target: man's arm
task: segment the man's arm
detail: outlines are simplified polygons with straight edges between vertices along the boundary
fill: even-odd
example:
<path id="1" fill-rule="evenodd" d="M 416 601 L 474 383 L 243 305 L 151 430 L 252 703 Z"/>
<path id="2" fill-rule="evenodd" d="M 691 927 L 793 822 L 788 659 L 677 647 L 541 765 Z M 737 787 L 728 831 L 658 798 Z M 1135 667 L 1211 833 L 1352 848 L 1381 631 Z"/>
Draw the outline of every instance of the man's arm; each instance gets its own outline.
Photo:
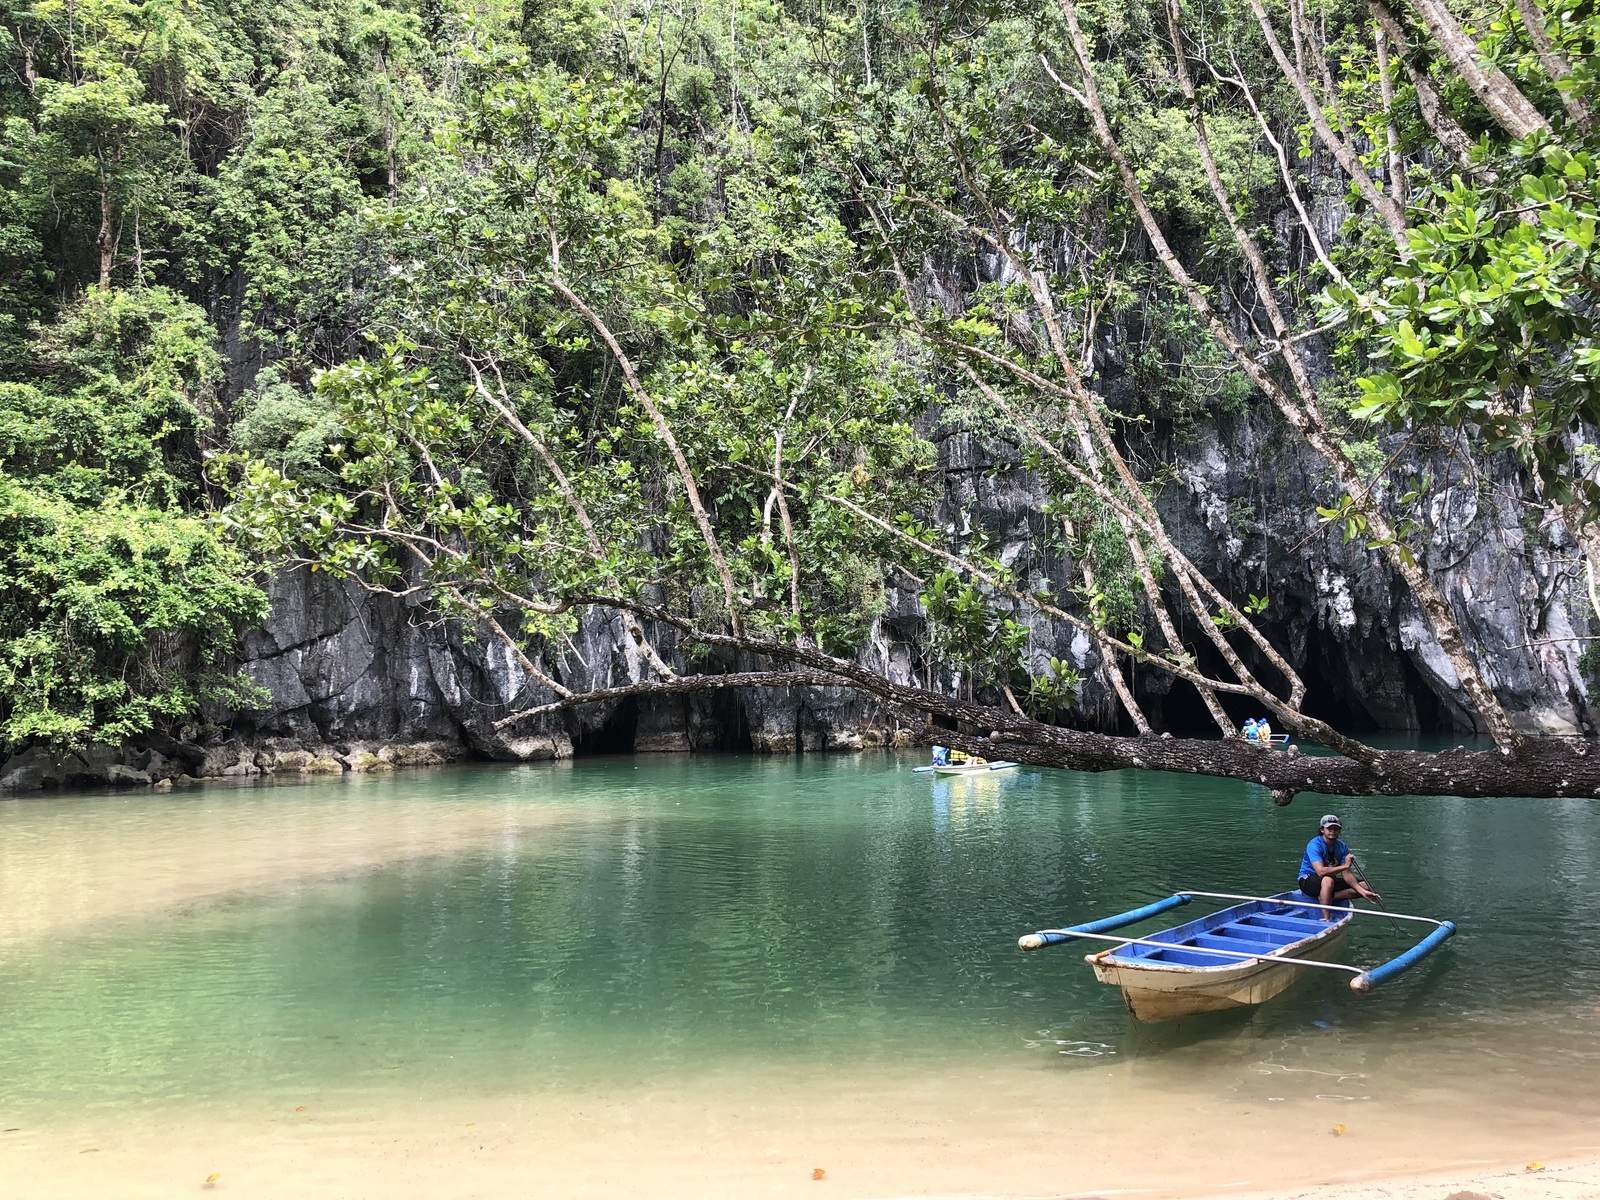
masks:
<path id="1" fill-rule="evenodd" d="M 1353 865 L 1353 853 L 1347 853 L 1343 861 L 1337 864 L 1326 864 L 1319 860 L 1313 861 L 1313 868 L 1318 877 L 1325 877 L 1331 875 L 1339 875 L 1351 869 Z"/>

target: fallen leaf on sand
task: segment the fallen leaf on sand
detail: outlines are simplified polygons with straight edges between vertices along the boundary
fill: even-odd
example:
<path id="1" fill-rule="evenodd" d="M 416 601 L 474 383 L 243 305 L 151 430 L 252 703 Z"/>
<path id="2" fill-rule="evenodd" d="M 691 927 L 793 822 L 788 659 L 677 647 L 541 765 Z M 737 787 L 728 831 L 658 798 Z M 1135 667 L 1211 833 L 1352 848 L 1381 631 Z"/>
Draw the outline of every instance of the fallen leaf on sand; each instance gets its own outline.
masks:
<path id="1" fill-rule="evenodd" d="M 1346 1126 L 1342 1124 L 1335 1124 L 1331 1129 L 1331 1133 L 1337 1136 L 1342 1135 L 1346 1132 Z"/>
<path id="2" fill-rule="evenodd" d="M 212 1173 L 206 1178 L 205 1183 L 209 1185 L 217 1182 L 220 1178 L 220 1173 Z"/>
<path id="3" fill-rule="evenodd" d="M 303 1112 L 307 1111 L 307 1106 L 297 1106 L 295 1109 L 296 1112 Z"/>
<path id="4" fill-rule="evenodd" d="M 1546 1168 L 1543 1163 L 1536 1160 L 1526 1164 L 1525 1171 L 1532 1172 L 1542 1171 Z"/>
<path id="5" fill-rule="evenodd" d="M 815 1167 L 812 1172 L 812 1180 L 819 1180 L 823 1179 L 826 1173 L 824 1169 L 819 1167 Z"/>
<path id="6" fill-rule="evenodd" d="M 80 1151 L 80 1154 L 99 1153 L 99 1148 L 87 1148 Z"/>

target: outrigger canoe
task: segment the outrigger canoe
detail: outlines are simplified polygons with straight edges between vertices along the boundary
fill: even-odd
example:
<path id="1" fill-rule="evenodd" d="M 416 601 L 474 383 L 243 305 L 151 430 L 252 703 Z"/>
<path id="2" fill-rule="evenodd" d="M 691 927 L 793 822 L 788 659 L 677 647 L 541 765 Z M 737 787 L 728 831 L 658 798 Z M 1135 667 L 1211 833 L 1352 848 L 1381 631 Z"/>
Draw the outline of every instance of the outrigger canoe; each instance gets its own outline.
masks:
<path id="1" fill-rule="evenodd" d="M 1126 1004 L 1135 1019 L 1149 1022 L 1258 1004 L 1275 997 L 1311 969 L 1322 968 L 1349 972 L 1351 988 L 1362 995 L 1430 955 L 1457 930 L 1451 921 L 1354 909 L 1347 905 L 1325 907 L 1310 901 L 1297 891 L 1262 898 L 1188 891 L 1119 915 L 1063 929 L 1038 931 L 1018 939 L 1024 951 L 1081 939 L 1117 943 L 1109 948 L 1085 956 L 1100 982 L 1120 987 Z M 1337 949 L 1354 916 L 1384 916 L 1436 926 L 1426 938 L 1397 957 L 1369 970 L 1324 960 Z M 1108 933 L 1189 903 L 1195 897 L 1243 902 L 1147 937 L 1124 940 Z"/>

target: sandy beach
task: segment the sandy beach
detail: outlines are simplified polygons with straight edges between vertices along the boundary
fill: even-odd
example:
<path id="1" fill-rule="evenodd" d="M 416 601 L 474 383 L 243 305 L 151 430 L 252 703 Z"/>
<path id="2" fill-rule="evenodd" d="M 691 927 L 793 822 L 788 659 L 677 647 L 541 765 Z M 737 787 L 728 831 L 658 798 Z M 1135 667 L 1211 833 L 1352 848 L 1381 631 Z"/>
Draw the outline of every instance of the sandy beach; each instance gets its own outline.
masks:
<path id="1" fill-rule="evenodd" d="M 1498 1119 L 1491 1130 L 1463 1125 L 1460 1114 L 1292 1101 L 1267 1113 L 1248 1106 L 1209 1106 L 1193 1094 L 1152 1092 L 1107 1075 L 1091 1097 L 1081 1076 L 955 1071 L 931 1090 L 925 1077 L 841 1074 L 836 1090 L 804 1076 L 751 1083 L 725 1076 L 667 1090 L 575 1086 L 532 1094 L 432 1099 L 379 1111 L 314 1096 L 275 1112 L 206 1113 L 174 1111 L 75 1119 L 0 1133 L 0 1173 L 13 1200 L 90 1196 L 153 1200 L 203 1188 L 244 1198 L 449 1200 L 516 1195 L 681 1200 L 692 1197 L 1008 1198 L 1141 1196 L 1318 1200 L 1356 1196 L 1401 1200 L 1527 1200 L 1600 1197 L 1600 1130 L 1552 1132 L 1544 1119 Z"/>
<path id="2" fill-rule="evenodd" d="M 1338 1183 L 1283 1188 L 1267 1192 L 1243 1193 L 1245 1200 L 1324 1200 L 1355 1195 L 1373 1200 L 1580 1200 L 1600 1196 L 1600 1160 L 1592 1159 L 1532 1163 L 1465 1174 L 1458 1171 L 1385 1179 L 1364 1179 L 1357 1185 Z M 1214 1192 L 1194 1200 L 1239 1200 L 1241 1192 Z"/>

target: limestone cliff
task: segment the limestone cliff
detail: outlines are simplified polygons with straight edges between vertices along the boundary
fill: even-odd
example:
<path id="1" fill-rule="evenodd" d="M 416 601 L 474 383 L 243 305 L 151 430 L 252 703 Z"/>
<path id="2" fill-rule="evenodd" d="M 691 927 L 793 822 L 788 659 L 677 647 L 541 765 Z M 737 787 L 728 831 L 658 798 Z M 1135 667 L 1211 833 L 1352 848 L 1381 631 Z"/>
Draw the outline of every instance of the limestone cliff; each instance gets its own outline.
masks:
<path id="1" fill-rule="evenodd" d="M 777 753 L 891 744 L 909 734 L 875 704 L 838 689 L 794 689 L 605 704 L 530 723 L 510 737 L 494 732 L 493 721 L 541 695 L 498 641 L 430 620 L 424 607 L 374 596 L 322 576 L 292 574 L 272 581 L 273 617 L 245 640 L 245 668 L 278 699 L 271 711 L 239 715 L 231 724 L 240 758 L 263 770 L 291 767 L 321 753 L 354 767 L 405 754 L 523 759 L 626 750 L 665 752 L 741 748 Z M 1157 437 L 1143 450 L 1173 465 L 1158 501 L 1180 548 L 1236 597 L 1267 595 L 1264 627 L 1308 681 L 1308 710 L 1356 730 L 1437 733 L 1472 732 L 1472 712 L 1407 590 L 1375 553 L 1324 528 L 1314 508 L 1337 500 L 1317 460 L 1265 413 L 1204 423 L 1187 435 Z M 1499 693 L 1526 730 L 1557 734 L 1589 729 L 1590 715 L 1571 637 L 1593 623 L 1572 539 L 1560 522 L 1533 523 L 1519 475 L 1509 470 L 1497 477 L 1467 476 L 1435 490 L 1427 555 Z M 951 489 L 939 515 L 957 541 L 978 525 L 1026 585 L 1070 586 L 1070 563 L 1044 546 L 1040 483 L 1019 466 L 999 471 L 970 435 L 954 434 L 940 442 Z M 619 622 L 590 617 L 551 668 L 571 688 L 614 685 L 642 678 L 642 668 Z M 896 679 L 951 685 L 921 651 L 923 621 L 911 597 L 894 591 L 861 657 Z M 1082 704 L 1064 720 L 1115 729 L 1118 715 L 1093 645 L 1082 633 L 1033 615 L 1033 654 L 1040 665 L 1050 654 L 1074 662 L 1085 675 Z M 1135 684 L 1158 728 L 1205 733 L 1205 714 L 1186 686 L 1144 669 Z M 1461 473 L 1442 452 L 1412 456 L 1442 483 Z M 721 669 L 719 663 L 690 667 L 665 635 L 658 644 L 678 669 Z"/>

